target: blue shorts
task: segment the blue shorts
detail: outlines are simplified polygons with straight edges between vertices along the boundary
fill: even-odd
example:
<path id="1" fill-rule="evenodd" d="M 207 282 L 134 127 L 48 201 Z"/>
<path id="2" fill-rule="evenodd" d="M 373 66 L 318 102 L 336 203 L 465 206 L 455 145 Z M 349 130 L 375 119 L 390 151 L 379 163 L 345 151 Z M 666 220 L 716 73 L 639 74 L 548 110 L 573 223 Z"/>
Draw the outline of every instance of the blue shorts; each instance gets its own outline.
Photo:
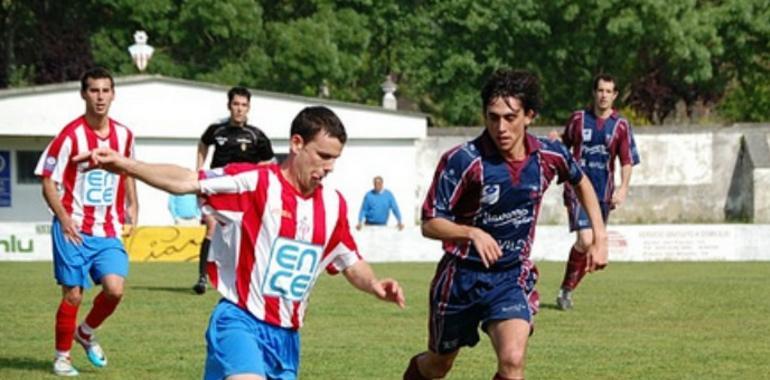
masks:
<path id="1" fill-rule="evenodd" d="M 569 227 L 571 232 L 584 229 L 588 229 L 592 227 L 590 220 L 586 212 L 580 203 L 576 199 L 568 203 L 567 207 L 569 222 Z M 605 202 L 599 202 L 602 218 L 605 224 L 607 222 L 610 210 L 609 204 Z"/>
<path id="2" fill-rule="evenodd" d="M 98 284 L 105 275 L 112 274 L 126 278 L 128 274 L 128 256 L 120 239 L 113 237 L 97 237 L 80 233 L 83 241 L 80 245 L 73 243 L 65 238 L 59 219 L 54 217 L 52 224 L 51 233 L 52 238 L 54 273 L 58 284 L 72 287 L 79 286 L 87 289 L 93 285 L 89 279 Z"/>
<path id="3" fill-rule="evenodd" d="M 535 286 L 537 279 L 537 270 L 533 266 L 530 270 L 519 263 L 510 268 L 493 271 L 466 266 L 464 261 L 446 253 L 438 265 L 431 287 L 430 301 L 429 348 L 432 352 L 443 354 L 454 352 L 463 346 L 475 346 L 479 339 L 479 324 L 485 332 L 490 322 L 514 319 L 521 319 L 532 323 L 539 306 L 538 295 Z"/>
<path id="4" fill-rule="evenodd" d="M 207 343 L 207 355 L 204 376 L 204 380 L 220 380 L 232 375 L 241 374 L 255 374 L 270 380 L 296 380 L 299 367 L 300 339 L 297 331 L 271 325 L 256 318 L 247 311 L 226 300 L 222 299 L 214 309 L 205 335 Z"/>

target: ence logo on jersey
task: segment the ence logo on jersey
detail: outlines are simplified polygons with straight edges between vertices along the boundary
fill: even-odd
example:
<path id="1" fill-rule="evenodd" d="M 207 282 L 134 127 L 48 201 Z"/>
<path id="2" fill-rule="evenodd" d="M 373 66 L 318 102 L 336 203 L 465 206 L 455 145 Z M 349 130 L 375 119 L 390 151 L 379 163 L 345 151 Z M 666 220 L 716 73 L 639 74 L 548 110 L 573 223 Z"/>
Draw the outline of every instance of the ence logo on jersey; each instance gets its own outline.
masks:
<path id="1" fill-rule="evenodd" d="M 304 299 L 313 279 L 322 254 L 322 247 L 280 237 L 274 242 L 262 289 L 264 295 L 277 296 L 288 300 L 299 301 Z"/>
<path id="2" fill-rule="evenodd" d="M 84 186 L 84 204 L 91 206 L 101 206 L 112 205 L 115 197 L 115 188 L 116 176 L 112 173 L 102 170 L 92 170 L 85 173 Z"/>

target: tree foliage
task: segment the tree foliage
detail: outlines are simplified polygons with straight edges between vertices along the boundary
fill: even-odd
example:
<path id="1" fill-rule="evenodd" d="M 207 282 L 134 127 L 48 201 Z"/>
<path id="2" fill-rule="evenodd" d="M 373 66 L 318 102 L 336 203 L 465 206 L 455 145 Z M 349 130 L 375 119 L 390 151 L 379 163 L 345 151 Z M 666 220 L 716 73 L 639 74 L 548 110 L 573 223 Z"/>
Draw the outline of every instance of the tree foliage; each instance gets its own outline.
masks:
<path id="1" fill-rule="evenodd" d="M 596 73 L 612 73 L 620 80 L 621 105 L 652 123 L 662 123 L 683 107 L 687 116 L 693 116 L 696 109 L 716 110 L 728 120 L 753 121 L 770 119 L 770 23 L 770 3 L 766 0 L 678 0 L 553 0 L 491 1 L 449 0 L 219 0 L 78 0 L 73 2 L 0 0 L 0 88 L 74 80 L 85 68 L 99 63 L 120 75 L 137 74 L 127 52 L 135 30 L 146 30 L 155 51 L 147 72 L 182 78 L 312 96 L 321 95 L 344 101 L 378 104 L 382 96 L 380 85 L 389 74 L 399 85 L 398 96 L 409 109 L 429 113 L 435 125 L 475 125 L 481 122 L 478 90 L 491 71 L 503 67 L 525 68 L 536 72 L 542 78 L 544 106 L 539 120 L 544 123 L 562 123 L 572 110 L 590 103 L 590 82 Z"/>

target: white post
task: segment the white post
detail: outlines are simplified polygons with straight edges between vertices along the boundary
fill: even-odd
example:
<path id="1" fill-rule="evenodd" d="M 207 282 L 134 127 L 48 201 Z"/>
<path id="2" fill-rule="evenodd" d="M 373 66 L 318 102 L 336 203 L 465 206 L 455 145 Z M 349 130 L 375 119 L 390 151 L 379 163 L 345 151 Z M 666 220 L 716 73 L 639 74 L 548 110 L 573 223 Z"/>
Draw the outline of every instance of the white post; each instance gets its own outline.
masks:
<path id="1" fill-rule="evenodd" d="M 135 43 L 128 48 L 130 54 L 136 66 L 140 72 L 143 72 L 146 68 L 153 53 L 154 49 L 153 47 L 147 44 L 148 37 L 145 31 L 140 30 L 135 32 L 134 37 Z"/>
<path id="2" fill-rule="evenodd" d="M 397 85 L 393 82 L 390 75 L 386 75 L 386 81 L 381 84 L 382 91 L 384 92 L 382 103 L 383 108 L 387 109 L 396 110 L 397 108 L 397 100 L 394 93 L 397 89 Z"/>

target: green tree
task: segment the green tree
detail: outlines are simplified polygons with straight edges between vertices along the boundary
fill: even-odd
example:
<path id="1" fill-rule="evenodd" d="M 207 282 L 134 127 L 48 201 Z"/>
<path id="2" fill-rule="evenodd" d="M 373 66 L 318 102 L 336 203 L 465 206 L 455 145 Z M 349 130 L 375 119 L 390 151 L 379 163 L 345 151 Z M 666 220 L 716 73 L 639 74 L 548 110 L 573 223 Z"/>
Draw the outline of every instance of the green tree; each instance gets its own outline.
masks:
<path id="1" fill-rule="evenodd" d="M 516 1 L 492 0 L 482 3 L 469 0 L 221 0 L 80 0 L 68 3 L 46 0 L 26 1 L 0 0 L 0 87 L 75 80 L 84 68 L 97 64 L 108 67 L 118 75 L 137 74 L 127 51 L 135 30 L 146 30 L 155 49 L 148 73 L 311 96 L 322 94 L 321 88 L 327 88 L 332 99 L 377 105 L 382 97 L 380 84 L 388 74 L 398 83 L 397 97 L 411 109 L 429 113 L 434 125 L 478 125 L 481 121 L 478 91 L 487 76 L 498 67 L 531 69 L 541 77 L 544 105 L 538 123 L 562 123 L 574 109 L 588 105 L 592 76 L 603 71 L 617 76 L 622 94 L 618 105 L 656 124 L 668 120 L 681 103 L 689 116 L 697 109 L 715 110 L 730 120 L 770 120 L 768 82 L 770 71 L 770 3 L 766 0 L 678 0 L 588 0 Z"/>

